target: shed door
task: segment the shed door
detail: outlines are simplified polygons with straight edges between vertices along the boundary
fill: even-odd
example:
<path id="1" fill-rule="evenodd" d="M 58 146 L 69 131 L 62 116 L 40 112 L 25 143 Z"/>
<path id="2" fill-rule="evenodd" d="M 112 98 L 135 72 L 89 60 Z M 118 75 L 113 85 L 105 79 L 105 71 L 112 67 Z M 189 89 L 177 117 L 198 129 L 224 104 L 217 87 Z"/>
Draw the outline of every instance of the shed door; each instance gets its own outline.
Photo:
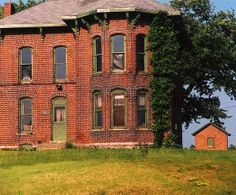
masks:
<path id="1" fill-rule="evenodd" d="M 64 98 L 54 98 L 52 104 L 52 114 L 53 112 L 52 121 L 52 127 L 53 125 L 52 134 L 52 141 L 66 141 L 67 139 L 67 100 Z"/>

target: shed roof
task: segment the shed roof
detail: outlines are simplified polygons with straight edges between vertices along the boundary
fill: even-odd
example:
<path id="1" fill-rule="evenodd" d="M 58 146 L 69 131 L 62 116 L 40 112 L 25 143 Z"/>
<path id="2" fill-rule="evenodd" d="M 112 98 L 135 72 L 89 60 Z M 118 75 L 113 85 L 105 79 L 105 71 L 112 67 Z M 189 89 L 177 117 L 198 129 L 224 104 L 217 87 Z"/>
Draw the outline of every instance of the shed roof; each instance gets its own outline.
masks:
<path id="1" fill-rule="evenodd" d="M 215 124 L 213 123 L 208 123 L 206 124 L 199 129 L 193 133 L 191 134 L 194 136 L 201 132 L 201 131 L 205 129 L 209 126 L 212 125 L 217 128 L 217 129 L 221 131 L 229 136 L 231 136 L 231 134 L 227 132 L 227 131 L 222 128 L 221 128 Z"/>
<path id="2" fill-rule="evenodd" d="M 45 2 L 10 16 L 4 18 L 0 20 L 0 28 L 12 28 L 35 27 L 66 26 L 65 20 L 70 19 L 74 19 L 78 18 L 95 13 L 118 12 L 128 12 L 137 11 L 147 13 L 156 13 L 160 11 L 165 11 L 172 15 L 178 15 L 181 13 L 179 11 L 172 8 L 167 5 L 159 3 L 154 0 L 49 0 Z"/>

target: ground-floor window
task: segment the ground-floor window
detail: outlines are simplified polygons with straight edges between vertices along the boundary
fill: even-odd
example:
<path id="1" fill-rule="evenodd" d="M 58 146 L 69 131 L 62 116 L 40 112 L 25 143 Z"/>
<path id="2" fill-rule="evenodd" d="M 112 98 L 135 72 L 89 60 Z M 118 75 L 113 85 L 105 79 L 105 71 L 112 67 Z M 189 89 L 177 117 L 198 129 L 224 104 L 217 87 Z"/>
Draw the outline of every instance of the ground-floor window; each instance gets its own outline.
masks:
<path id="1" fill-rule="evenodd" d="M 112 114 L 112 127 L 115 128 L 125 128 L 126 126 L 126 102 L 125 91 L 122 90 L 112 91 L 112 99 L 111 103 L 112 111 L 111 116 Z"/>
<path id="2" fill-rule="evenodd" d="M 215 138 L 213 137 L 208 137 L 207 140 L 207 146 L 210 147 L 214 147 L 215 145 Z"/>
<path id="3" fill-rule="evenodd" d="M 101 129 L 102 127 L 102 96 L 101 92 L 95 92 L 93 96 L 94 108 L 94 129 Z"/>
<path id="4" fill-rule="evenodd" d="M 147 126 L 148 115 L 147 110 L 147 96 L 145 91 L 139 91 L 137 94 L 137 123 L 138 127 L 141 127 L 146 128 Z"/>
<path id="5" fill-rule="evenodd" d="M 23 98 L 21 99 L 20 100 L 20 133 L 30 133 L 32 130 L 32 103 L 30 98 Z"/>

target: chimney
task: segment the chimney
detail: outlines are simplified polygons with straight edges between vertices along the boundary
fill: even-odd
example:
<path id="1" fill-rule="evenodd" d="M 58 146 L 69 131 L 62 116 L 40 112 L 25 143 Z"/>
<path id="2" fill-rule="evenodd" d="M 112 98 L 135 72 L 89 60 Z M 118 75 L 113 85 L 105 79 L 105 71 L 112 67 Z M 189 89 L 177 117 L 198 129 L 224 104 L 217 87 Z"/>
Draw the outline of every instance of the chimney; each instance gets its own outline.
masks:
<path id="1" fill-rule="evenodd" d="M 4 17 L 6 17 L 11 15 L 15 13 L 15 9 L 13 4 L 11 3 L 4 3 Z"/>

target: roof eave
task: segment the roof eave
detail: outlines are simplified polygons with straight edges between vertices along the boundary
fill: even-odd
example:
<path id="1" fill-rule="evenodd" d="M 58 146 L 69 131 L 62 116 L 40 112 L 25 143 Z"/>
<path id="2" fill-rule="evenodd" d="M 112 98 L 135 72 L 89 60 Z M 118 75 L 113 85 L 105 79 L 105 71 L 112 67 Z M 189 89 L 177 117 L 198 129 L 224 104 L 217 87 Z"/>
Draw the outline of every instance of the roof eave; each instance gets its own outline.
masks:
<path id="1" fill-rule="evenodd" d="M 152 14 L 156 14 L 161 11 L 160 10 L 156 11 L 148 10 L 144 9 L 130 8 L 114 8 L 110 9 L 98 9 L 84 14 L 76 15 L 72 15 L 62 16 L 62 19 L 65 20 L 72 20 L 84 17 L 92 14 L 99 13 L 106 13 L 123 12 L 139 12 Z M 171 16 L 179 16 L 181 15 L 180 11 L 176 11 L 178 10 L 171 12 L 167 13 Z"/>
<path id="2" fill-rule="evenodd" d="M 0 25 L 0 29 L 4 29 L 15 28 L 36 28 L 51 27 L 64 27 L 68 25 L 65 24 L 12 24 L 8 25 Z"/>

